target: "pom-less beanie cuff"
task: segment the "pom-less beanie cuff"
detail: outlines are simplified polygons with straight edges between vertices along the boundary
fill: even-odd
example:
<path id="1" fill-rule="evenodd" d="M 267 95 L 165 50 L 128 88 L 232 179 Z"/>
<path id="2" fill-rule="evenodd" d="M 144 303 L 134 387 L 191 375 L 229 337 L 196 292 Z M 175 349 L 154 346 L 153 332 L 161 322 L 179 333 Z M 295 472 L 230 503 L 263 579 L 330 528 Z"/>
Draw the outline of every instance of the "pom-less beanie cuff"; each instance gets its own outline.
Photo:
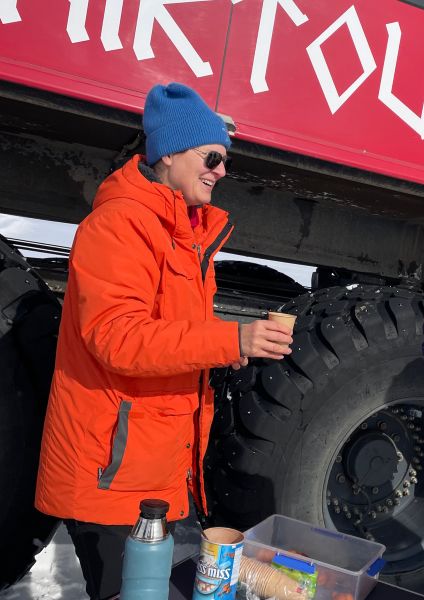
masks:
<path id="1" fill-rule="evenodd" d="M 201 97 L 193 89 L 178 83 L 172 83 L 167 86 L 157 85 L 151 89 L 146 99 L 143 121 L 144 130 L 146 135 L 146 157 L 149 165 L 153 165 L 163 156 L 207 144 L 219 144 L 228 149 L 231 143 L 224 120 L 211 110 Z"/>

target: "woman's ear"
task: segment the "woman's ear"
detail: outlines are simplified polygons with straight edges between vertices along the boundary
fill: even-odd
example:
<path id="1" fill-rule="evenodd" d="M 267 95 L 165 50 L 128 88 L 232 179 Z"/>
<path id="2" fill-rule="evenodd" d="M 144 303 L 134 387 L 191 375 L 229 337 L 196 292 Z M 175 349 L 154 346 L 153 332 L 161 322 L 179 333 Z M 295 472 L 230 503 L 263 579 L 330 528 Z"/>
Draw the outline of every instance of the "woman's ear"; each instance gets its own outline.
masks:
<path id="1" fill-rule="evenodd" d="M 166 166 L 171 166 L 173 161 L 173 157 L 172 154 L 170 154 L 162 157 L 161 159 Z"/>

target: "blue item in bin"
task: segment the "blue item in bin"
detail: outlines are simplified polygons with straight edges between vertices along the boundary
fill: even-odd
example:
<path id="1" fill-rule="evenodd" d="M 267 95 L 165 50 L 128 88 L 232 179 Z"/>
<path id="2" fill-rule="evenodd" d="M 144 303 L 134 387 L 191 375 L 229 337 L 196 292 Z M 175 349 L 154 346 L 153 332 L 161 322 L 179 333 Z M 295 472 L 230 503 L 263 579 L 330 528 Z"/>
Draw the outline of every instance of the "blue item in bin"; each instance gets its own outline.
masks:
<path id="1" fill-rule="evenodd" d="M 317 588 L 317 583 L 318 573 L 315 566 L 312 562 L 297 558 L 284 554 L 276 553 L 273 558 L 271 564 L 275 568 L 286 574 L 287 576 L 296 581 L 300 589 L 304 591 L 309 599 L 314 598 Z"/>
<path id="2" fill-rule="evenodd" d="M 369 568 L 368 567 L 367 574 L 372 577 L 373 577 L 379 573 L 382 569 L 385 566 L 386 562 L 383 558 L 378 558 L 380 559 L 375 560 Z"/>
<path id="3" fill-rule="evenodd" d="M 294 569 L 302 572 L 310 574 L 314 574 L 316 570 L 315 566 L 313 563 L 285 555 L 277 553 L 273 558 L 272 563 L 275 564 L 284 566 L 290 569 Z"/>

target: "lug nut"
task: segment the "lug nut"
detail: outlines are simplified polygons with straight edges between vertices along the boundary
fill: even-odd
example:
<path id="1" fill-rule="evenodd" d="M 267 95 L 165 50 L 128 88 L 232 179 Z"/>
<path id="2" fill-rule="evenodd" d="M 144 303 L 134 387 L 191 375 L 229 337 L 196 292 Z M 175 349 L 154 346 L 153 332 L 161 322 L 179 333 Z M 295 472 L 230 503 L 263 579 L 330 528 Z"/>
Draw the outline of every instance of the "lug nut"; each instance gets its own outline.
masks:
<path id="1" fill-rule="evenodd" d="M 393 506 L 393 501 L 391 499 L 387 499 L 386 503 L 389 507 Z"/>
<path id="2" fill-rule="evenodd" d="M 417 478 L 413 476 L 413 477 L 410 478 L 411 485 L 412 484 L 417 484 L 418 482 Z"/>
<path id="3" fill-rule="evenodd" d="M 339 473 L 336 477 L 337 482 L 340 484 L 344 484 L 346 480 L 345 476 L 341 473 Z"/>
<path id="4" fill-rule="evenodd" d="M 397 443 L 400 441 L 400 435 L 396 434 L 393 434 L 392 437 L 393 441 Z"/>
<path id="5" fill-rule="evenodd" d="M 403 490 L 403 496 L 409 496 L 410 494 L 410 492 L 408 488 L 407 488 Z"/>
<path id="6" fill-rule="evenodd" d="M 406 479 L 403 483 L 403 487 L 406 488 L 410 486 L 410 482 L 407 480 Z"/>
<path id="7" fill-rule="evenodd" d="M 376 495 L 377 493 L 378 495 L 379 489 L 378 487 L 377 487 L 373 487 L 372 490 L 372 494 Z"/>
<path id="8" fill-rule="evenodd" d="M 402 492 L 400 490 L 396 490 L 395 492 L 395 496 L 399 498 L 400 497 L 402 496 Z"/>
<path id="9" fill-rule="evenodd" d="M 366 430 L 368 428 L 368 424 L 365 422 L 361 424 L 360 427 L 362 430 Z"/>
<path id="10" fill-rule="evenodd" d="M 417 474 L 417 472 L 413 469 L 411 468 L 409 471 L 409 475 L 412 476 L 416 476 Z"/>
<path id="11" fill-rule="evenodd" d="M 394 504 L 394 505 L 398 506 L 400 504 L 400 500 L 399 498 L 395 498 L 393 502 Z"/>

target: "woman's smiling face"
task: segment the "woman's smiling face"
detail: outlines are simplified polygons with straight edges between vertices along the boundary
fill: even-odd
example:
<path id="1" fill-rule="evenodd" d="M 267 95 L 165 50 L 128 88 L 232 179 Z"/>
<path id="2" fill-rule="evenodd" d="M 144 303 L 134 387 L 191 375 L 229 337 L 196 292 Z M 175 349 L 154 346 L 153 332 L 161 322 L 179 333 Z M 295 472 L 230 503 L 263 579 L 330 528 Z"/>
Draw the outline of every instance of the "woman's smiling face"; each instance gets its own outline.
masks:
<path id="1" fill-rule="evenodd" d="M 163 157 L 162 161 L 166 167 L 161 173 L 161 179 L 163 183 L 172 189 L 181 191 L 187 205 L 204 205 L 210 203 L 212 191 L 217 181 L 226 175 L 226 170 L 222 161 L 214 169 L 208 169 L 205 164 L 205 160 L 201 153 L 205 156 L 208 152 L 215 151 L 226 157 L 226 147 L 216 144 L 208 144 L 197 148 L 174 154 Z"/>

